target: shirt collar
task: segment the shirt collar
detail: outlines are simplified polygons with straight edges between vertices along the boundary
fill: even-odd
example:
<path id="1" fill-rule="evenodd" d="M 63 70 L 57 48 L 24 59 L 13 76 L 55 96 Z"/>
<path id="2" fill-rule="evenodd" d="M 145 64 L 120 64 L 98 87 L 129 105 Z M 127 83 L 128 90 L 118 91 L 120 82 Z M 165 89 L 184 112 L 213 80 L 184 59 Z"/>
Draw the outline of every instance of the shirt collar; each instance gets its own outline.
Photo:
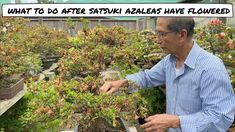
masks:
<path id="1" fill-rule="evenodd" d="M 184 64 L 193 69 L 195 68 L 197 57 L 199 56 L 201 49 L 196 42 L 193 42 L 193 46 L 188 55 L 184 63 Z M 171 61 L 175 61 L 175 57 L 172 55 L 170 55 L 170 59 Z"/>

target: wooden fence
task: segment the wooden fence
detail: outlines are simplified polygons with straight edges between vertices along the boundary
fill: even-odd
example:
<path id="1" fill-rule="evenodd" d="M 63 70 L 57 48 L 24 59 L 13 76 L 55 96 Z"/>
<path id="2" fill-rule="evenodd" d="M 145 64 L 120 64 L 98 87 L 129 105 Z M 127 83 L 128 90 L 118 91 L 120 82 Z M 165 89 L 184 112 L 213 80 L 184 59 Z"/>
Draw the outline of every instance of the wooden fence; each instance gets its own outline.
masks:
<path id="1" fill-rule="evenodd" d="M 98 25 L 102 25 L 107 27 L 111 27 L 115 25 L 123 26 L 124 27 L 130 30 L 136 30 L 141 31 L 139 30 L 147 29 L 147 21 L 146 19 L 136 20 L 116 20 L 108 19 L 102 18 L 104 19 L 99 18 L 95 19 L 96 18 L 87 19 L 89 20 L 89 26 L 91 29 L 97 26 Z M 37 24 L 44 24 L 49 26 L 58 30 L 62 30 L 67 31 L 69 30 L 67 24 L 66 25 L 67 18 L 29 18 L 31 22 L 32 25 Z M 79 18 L 74 18 L 70 20 L 74 23 L 75 23 L 75 29 L 79 31 L 80 30 L 82 29 L 82 23 Z"/>

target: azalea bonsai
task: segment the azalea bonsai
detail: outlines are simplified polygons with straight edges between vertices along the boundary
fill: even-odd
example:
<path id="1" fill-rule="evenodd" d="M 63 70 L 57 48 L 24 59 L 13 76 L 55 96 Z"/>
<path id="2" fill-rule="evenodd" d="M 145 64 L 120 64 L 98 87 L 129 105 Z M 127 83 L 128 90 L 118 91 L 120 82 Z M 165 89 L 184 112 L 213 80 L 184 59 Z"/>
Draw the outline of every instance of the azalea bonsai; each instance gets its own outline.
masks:
<path id="1" fill-rule="evenodd" d="M 41 69 L 41 62 L 38 54 L 35 54 L 26 50 L 25 51 L 25 46 L 21 45 L 23 44 L 20 38 L 24 39 L 25 34 L 21 34 L 19 31 L 24 29 L 26 25 L 25 26 L 24 19 L 20 18 L 17 18 L 5 17 L 0 19 L 0 32 L 1 36 L 0 43 L 0 83 L 1 87 L 0 88 L 4 88 L 19 80 L 22 76 L 21 75 L 23 74 L 27 76 L 30 75 L 37 74 Z"/>
<path id="2" fill-rule="evenodd" d="M 107 125 L 106 128 L 112 128 L 112 130 L 121 130 L 120 122 L 115 118 L 120 117 L 128 121 L 132 121 L 134 124 L 136 116 L 140 116 L 145 117 L 148 113 L 146 106 L 146 101 L 137 93 L 130 95 L 124 93 L 125 88 L 115 96 L 99 92 L 99 88 L 101 85 L 99 80 L 102 78 L 90 77 L 90 76 L 83 79 L 77 80 L 73 79 L 69 81 L 64 81 L 59 77 L 54 80 L 46 82 L 47 81 L 33 82 L 28 84 L 28 92 L 24 98 L 30 100 L 27 104 L 27 108 L 24 114 L 19 117 L 23 124 L 20 128 L 27 129 L 38 131 L 59 131 L 72 128 L 79 124 L 79 130 L 86 131 L 91 131 L 95 129 L 94 126 L 96 126 L 98 130 L 102 125 Z M 10 130 L 11 129 L 5 126 L 5 125 L 0 123 L 3 128 L 4 125 L 6 130 Z"/>
<path id="3" fill-rule="evenodd" d="M 24 71 L 24 67 L 23 67 L 20 65 L 17 64 L 19 63 L 16 58 L 18 57 L 19 50 L 12 47 L 6 46 L 2 44 L 0 44 L 0 76 L 0 88 L 4 88 L 4 87 L 8 86 L 8 84 L 14 79 L 11 79 L 11 74 L 13 78 L 13 74 L 14 75 L 21 73 Z M 18 79 L 20 78 L 15 78 Z"/>
<path id="4" fill-rule="evenodd" d="M 115 67 L 120 68 L 122 75 L 135 72 L 141 69 L 143 63 L 149 63 L 152 65 L 156 63 L 154 60 L 158 61 L 161 55 L 156 55 L 155 53 L 161 52 L 154 40 L 154 33 L 150 31 L 142 32 L 128 31 L 121 27 L 115 26 L 110 29 L 103 27 L 98 27 L 94 29 L 87 29 L 79 33 L 78 36 L 70 40 L 76 43 L 72 48 L 64 48 L 62 58 L 59 62 L 59 76 L 54 80 L 37 82 L 31 81 L 28 84 L 28 94 L 24 97 L 27 101 L 27 108 L 21 116 L 16 120 L 20 120 L 20 127 L 28 128 L 34 131 L 56 131 L 61 130 L 66 127 L 71 128 L 77 124 L 82 130 L 87 131 L 91 126 L 95 126 L 101 119 L 114 128 L 119 126 L 116 117 L 120 116 L 128 121 L 136 121 L 135 116 L 147 117 L 149 114 L 148 110 L 155 112 L 151 107 L 157 104 L 154 109 L 158 109 L 160 107 L 164 107 L 164 104 L 153 103 L 156 98 L 160 103 L 165 99 L 159 98 L 160 91 L 151 91 L 148 93 L 143 91 L 139 93 L 127 94 L 124 87 L 120 93 L 116 93 L 117 96 L 109 95 L 103 93 L 99 93 L 99 89 L 101 85 L 101 81 L 100 72 L 110 67 Z M 41 43 L 46 44 L 43 40 L 37 40 L 39 34 L 33 32 L 28 35 L 30 36 L 29 41 L 23 40 L 29 48 L 26 50 L 33 52 L 35 50 L 32 45 Z M 8 129 L 5 123 L 0 123 L 2 127 Z M 44 36 L 47 32 L 40 30 Z M 86 33 L 85 42 L 83 37 Z M 39 47 L 44 45 L 34 45 Z M 156 95 L 149 98 L 152 94 Z M 55 42 L 56 40 L 49 40 Z M 19 44 L 24 45 L 24 43 Z"/>
<path id="5" fill-rule="evenodd" d="M 41 61 L 39 55 L 33 54 L 28 53 L 27 55 L 23 54 L 22 54 L 21 50 L 11 46 L 3 44 L 0 44 L 0 81 L 0 88 L 4 88 L 17 81 L 22 77 L 22 75 L 30 77 L 29 76 L 35 75 L 39 73 L 41 69 Z"/>
<path id="6" fill-rule="evenodd" d="M 129 31 L 119 26 L 115 26 L 110 28 L 99 26 L 95 28 L 86 30 L 86 43 L 84 44 L 83 38 L 85 34 L 84 32 L 79 32 L 77 37 L 71 38 L 69 39 L 73 46 L 72 48 L 63 52 L 63 58 L 59 62 L 59 67 L 60 73 L 68 78 L 72 78 L 76 76 L 84 77 L 88 75 L 97 76 L 99 75 L 99 72 L 103 71 L 113 66 L 120 67 L 124 66 L 131 69 L 136 67 L 143 68 L 149 68 L 153 66 L 163 55 L 159 47 L 156 43 L 153 32 L 149 30 L 149 31 L 138 32 L 134 31 Z"/>

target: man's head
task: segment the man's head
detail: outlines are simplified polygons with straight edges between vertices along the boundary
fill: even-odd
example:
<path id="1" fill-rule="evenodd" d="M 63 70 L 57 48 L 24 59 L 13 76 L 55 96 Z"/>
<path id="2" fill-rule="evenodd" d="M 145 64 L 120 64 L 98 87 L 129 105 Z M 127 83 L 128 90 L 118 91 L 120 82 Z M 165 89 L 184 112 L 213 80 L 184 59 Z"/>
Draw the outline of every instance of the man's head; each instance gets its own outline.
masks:
<path id="1" fill-rule="evenodd" d="M 157 19 L 156 28 L 156 34 L 158 38 L 158 43 L 159 43 L 161 48 L 166 52 L 172 54 L 176 54 L 174 53 L 180 52 L 180 49 L 183 49 L 184 46 L 187 46 L 187 43 L 191 43 L 194 31 L 194 26 L 195 24 L 193 18 L 185 17 L 184 18 L 180 17 L 160 17 Z"/>

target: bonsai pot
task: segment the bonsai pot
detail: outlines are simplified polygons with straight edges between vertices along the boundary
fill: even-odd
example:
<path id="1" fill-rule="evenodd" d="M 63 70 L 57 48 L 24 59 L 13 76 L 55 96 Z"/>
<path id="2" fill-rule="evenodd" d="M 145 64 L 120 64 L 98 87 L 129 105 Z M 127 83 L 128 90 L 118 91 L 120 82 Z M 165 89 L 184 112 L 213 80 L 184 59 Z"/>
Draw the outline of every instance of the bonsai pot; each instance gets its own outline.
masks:
<path id="1" fill-rule="evenodd" d="M 8 88 L 1 88 L 0 91 L 0 100 L 5 99 L 9 99 L 15 96 L 18 92 L 22 90 L 24 86 L 24 79 L 21 79 L 13 85 Z"/>
<path id="2" fill-rule="evenodd" d="M 62 57 L 60 56 L 47 56 L 47 57 L 42 59 L 43 67 L 43 69 L 49 69 L 52 65 L 54 63 L 58 62 L 58 60 Z"/>

